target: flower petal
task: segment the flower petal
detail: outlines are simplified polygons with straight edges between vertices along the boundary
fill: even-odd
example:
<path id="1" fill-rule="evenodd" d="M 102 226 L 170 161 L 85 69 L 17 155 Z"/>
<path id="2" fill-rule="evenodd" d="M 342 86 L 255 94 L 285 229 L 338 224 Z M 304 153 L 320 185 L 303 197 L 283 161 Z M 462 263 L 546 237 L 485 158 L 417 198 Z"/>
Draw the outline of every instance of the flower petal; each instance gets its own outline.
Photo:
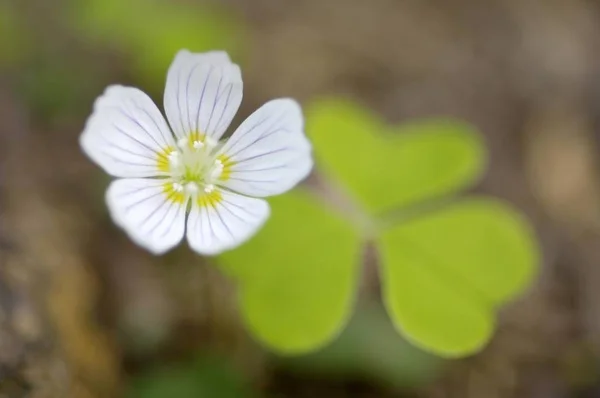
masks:
<path id="1" fill-rule="evenodd" d="M 270 213 L 269 205 L 265 200 L 247 197 L 222 190 L 217 189 L 210 193 L 200 197 L 192 205 L 187 224 L 187 239 L 192 249 L 201 254 L 208 255 L 215 255 L 238 246 L 252 236 L 263 224 L 267 219 Z"/>
<path id="2" fill-rule="evenodd" d="M 241 102 L 243 86 L 240 68 L 235 64 L 231 62 L 225 52 L 219 51 L 197 54 L 182 49 L 176 56 L 168 72 L 164 98 L 165 112 L 173 130 L 179 138 L 187 137 L 191 135 L 203 137 L 207 136 L 216 141 L 221 137 L 231 122 Z"/>
<path id="3" fill-rule="evenodd" d="M 307 176 L 312 168 L 313 164 L 311 153 L 311 146 L 303 131 L 303 118 L 299 104 L 291 99 L 278 99 L 266 103 L 243 122 L 219 152 L 219 156 L 224 166 L 219 184 L 239 193 L 252 196 L 262 197 L 280 194 L 290 189 Z"/>
<path id="4" fill-rule="evenodd" d="M 173 136 L 163 116 L 149 97 L 141 91 L 135 88 L 114 85 L 108 87 L 103 94 L 95 102 L 93 112 L 87 122 L 83 132 L 80 137 L 80 143 L 85 153 L 108 173 L 118 177 L 144 177 L 164 175 L 164 156 L 175 144 Z"/>
<path id="5" fill-rule="evenodd" d="M 133 241 L 155 254 L 162 254 L 180 242 L 184 235 L 187 200 L 186 196 L 173 190 L 170 182 L 166 179 L 121 179 L 113 182 L 107 190 L 106 199 L 112 217 L 115 223 L 125 230 Z"/>

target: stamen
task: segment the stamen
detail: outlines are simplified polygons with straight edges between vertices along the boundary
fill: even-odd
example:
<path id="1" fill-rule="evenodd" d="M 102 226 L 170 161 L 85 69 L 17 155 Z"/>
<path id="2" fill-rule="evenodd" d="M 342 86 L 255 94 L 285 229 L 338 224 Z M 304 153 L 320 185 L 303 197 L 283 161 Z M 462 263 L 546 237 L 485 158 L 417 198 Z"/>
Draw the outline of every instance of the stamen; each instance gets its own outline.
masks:
<path id="1" fill-rule="evenodd" d="M 205 136 L 205 141 L 209 148 L 214 148 L 218 143 L 218 141 L 208 136 L 206 138 Z"/>
<path id="2" fill-rule="evenodd" d="M 188 144 L 188 142 L 187 138 L 180 138 L 177 143 L 177 144 L 182 150 L 186 148 Z"/>
<path id="3" fill-rule="evenodd" d="M 193 148 L 197 150 L 203 148 L 205 146 L 203 142 L 198 140 L 197 140 L 193 142 Z"/>
<path id="4" fill-rule="evenodd" d="M 175 151 L 171 151 L 168 156 L 170 164 L 174 166 L 178 166 L 180 163 L 180 157 L 179 152 Z"/>
<path id="5" fill-rule="evenodd" d="M 183 191 L 183 187 L 182 184 L 175 182 L 171 185 L 173 186 L 173 190 L 177 192 L 181 192 Z"/>
<path id="6" fill-rule="evenodd" d="M 193 182 L 190 182 L 186 184 L 186 192 L 189 194 L 195 194 L 198 192 L 198 188 L 197 184 Z"/>
<path id="7" fill-rule="evenodd" d="M 214 165 L 211 170 L 210 173 L 210 177 L 208 177 L 212 180 L 218 179 L 221 175 L 223 171 L 224 167 L 224 166 L 221 160 L 217 159 L 216 161 L 215 159 Z"/>
<path id="8" fill-rule="evenodd" d="M 204 192 L 208 194 L 212 193 L 214 191 L 215 187 L 213 184 L 207 184 L 204 188 Z"/>

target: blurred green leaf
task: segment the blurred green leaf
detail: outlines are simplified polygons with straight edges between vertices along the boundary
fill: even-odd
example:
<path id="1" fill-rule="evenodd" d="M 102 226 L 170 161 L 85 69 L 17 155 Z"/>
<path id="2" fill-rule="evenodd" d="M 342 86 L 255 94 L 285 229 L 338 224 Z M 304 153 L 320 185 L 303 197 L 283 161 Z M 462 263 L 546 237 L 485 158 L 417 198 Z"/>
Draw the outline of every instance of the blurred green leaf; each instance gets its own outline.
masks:
<path id="1" fill-rule="evenodd" d="M 395 324 L 409 339 L 419 346 L 445 356 L 462 356 L 479 350 L 489 339 L 494 327 L 495 311 L 499 305 L 513 298 L 524 289 L 533 279 L 538 261 L 538 250 L 529 225 L 508 206 L 497 200 L 478 198 L 469 198 L 385 231 L 379 243 L 382 266 L 382 282 L 384 286 L 384 300 Z"/>
<path id="2" fill-rule="evenodd" d="M 378 245 L 381 252 L 384 300 L 396 327 L 410 340 L 422 348 L 443 356 L 463 356 L 479 350 L 489 339 L 493 331 L 497 306 L 524 290 L 533 277 L 537 260 L 537 249 L 527 223 L 502 202 L 473 198 L 435 209 L 425 208 L 416 216 L 398 218 L 404 222 L 381 232 Z M 305 194 L 297 193 L 273 199 L 273 218 L 256 238 L 240 248 L 221 257 L 225 268 L 240 281 L 240 296 L 242 311 L 250 329 L 262 342 L 281 353 L 296 354 L 314 350 L 334 337 L 347 318 L 356 276 L 355 264 L 359 261 L 361 239 L 372 234 L 370 230 L 357 233 L 346 223 L 336 217 L 321 204 Z M 307 111 L 307 126 L 324 172 L 332 179 L 346 185 L 369 211 L 378 212 L 399 208 L 406 214 L 412 212 L 409 206 L 434 198 L 447 197 L 474 182 L 481 173 L 485 162 L 484 148 L 477 134 L 464 124 L 446 119 L 432 119 L 395 128 L 385 127 L 356 105 L 340 100 L 318 102 Z"/>
<path id="3" fill-rule="evenodd" d="M 74 20 L 78 29 L 91 39 L 103 42 L 132 55 L 130 59 L 134 66 L 134 72 L 140 73 L 140 78 L 149 84 L 155 84 L 164 81 L 166 71 L 177 51 L 183 48 L 198 52 L 219 49 L 227 50 L 231 52 L 237 51 L 236 39 L 240 23 L 230 14 L 219 8 L 205 4 L 180 3 L 163 0 L 90 0 L 83 2 L 76 2 Z"/>
<path id="4" fill-rule="evenodd" d="M 307 130 L 313 142 L 316 155 L 322 169 L 328 176 L 345 184 L 366 209 L 373 212 L 385 211 L 409 205 L 427 199 L 452 193 L 468 186 L 480 176 L 485 162 L 484 148 L 477 133 L 469 126 L 461 122 L 448 119 L 428 119 L 423 121 L 404 124 L 397 127 L 388 127 L 358 105 L 344 100 L 330 99 L 314 103 L 307 111 Z"/>
<path id="5" fill-rule="evenodd" d="M 15 64 L 21 60 L 30 49 L 31 42 L 31 38 L 28 31 L 23 24 L 22 16 L 18 13 L 14 6 L 11 2 L 0 2 L 0 66 Z"/>
<path id="6" fill-rule="evenodd" d="M 245 387 L 236 373 L 221 360 L 209 357 L 203 357 L 196 360 L 174 366 L 163 366 L 143 373 L 133 380 L 127 397 L 132 398 L 197 398 L 208 397 L 231 398 L 249 398 L 254 396 Z"/>
<path id="7" fill-rule="evenodd" d="M 356 283 L 356 272 L 360 259 L 360 236 L 345 222 L 307 193 L 299 190 L 271 199 L 272 216 L 262 230 L 250 241 L 236 250 L 226 253 L 219 258 L 225 270 L 239 281 L 241 310 L 249 328 L 261 342 L 276 351 L 289 354 L 314 350 L 333 339 L 346 322 L 351 311 Z"/>
<path id="8" fill-rule="evenodd" d="M 77 66 L 68 60 L 61 57 L 53 57 L 43 56 L 38 53 L 36 61 L 22 70 L 20 88 L 30 107 L 41 118 L 47 120 L 58 120 L 63 117 L 82 111 L 84 106 L 86 112 L 89 106 L 81 101 L 82 93 L 91 83 L 92 78 L 89 74 L 79 71 Z"/>
<path id="9" fill-rule="evenodd" d="M 338 338 L 330 345 L 320 351 L 299 357 L 287 358 L 280 358 L 279 362 L 294 372 L 359 378 L 370 382 L 374 381 L 391 387 L 400 388 L 415 387 L 430 381 L 438 375 L 442 362 L 440 358 L 420 350 L 409 343 L 398 334 L 391 323 L 388 315 L 379 303 L 370 302 L 359 305 L 348 325 Z"/>

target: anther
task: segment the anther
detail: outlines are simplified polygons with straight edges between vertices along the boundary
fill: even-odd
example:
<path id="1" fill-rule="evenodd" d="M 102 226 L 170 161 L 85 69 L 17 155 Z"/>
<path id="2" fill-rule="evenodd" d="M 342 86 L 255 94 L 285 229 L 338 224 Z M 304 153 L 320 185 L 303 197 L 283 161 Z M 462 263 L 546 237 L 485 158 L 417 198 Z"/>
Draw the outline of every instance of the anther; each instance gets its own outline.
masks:
<path id="1" fill-rule="evenodd" d="M 204 192 L 208 194 L 212 193 L 214 191 L 215 187 L 213 184 L 207 184 L 204 188 Z"/>
<path id="2" fill-rule="evenodd" d="M 188 139 L 186 138 L 180 138 L 177 143 L 177 144 L 181 149 L 185 149 L 188 144 Z"/>
<path id="3" fill-rule="evenodd" d="M 182 192 L 183 191 L 183 187 L 182 184 L 175 182 L 172 184 L 174 191 L 178 192 Z"/>
<path id="4" fill-rule="evenodd" d="M 203 142 L 198 140 L 197 140 L 193 142 L 193 148 L 197 150 L 203 148 L 205 146 Z"/>
<path id="5" fill-rule="evenodd" d="M 198 188 L 197 184 L 193 182 L 190 182 L 186 184 L 186 192 L 190 194 L 194 194 L 198 192 Z"/>
<path id="6" fill-rule="evenodd" d="M 218 143 L 218 141 L 210 137 L 206 137 L 205 140 L 205 141 L 209 148 L 214 148 Z"/>
<path id="7" fill-rule="evenodd" d="M 218 160 L 215 160 L 214 165 L 211 170 L 210 173 L 210 178 L 214 180 L 215 179 L 219 178 L 223 171 L 224 166 L 223 165 L 221 161 L 221 160 L 216 159 Z"/>

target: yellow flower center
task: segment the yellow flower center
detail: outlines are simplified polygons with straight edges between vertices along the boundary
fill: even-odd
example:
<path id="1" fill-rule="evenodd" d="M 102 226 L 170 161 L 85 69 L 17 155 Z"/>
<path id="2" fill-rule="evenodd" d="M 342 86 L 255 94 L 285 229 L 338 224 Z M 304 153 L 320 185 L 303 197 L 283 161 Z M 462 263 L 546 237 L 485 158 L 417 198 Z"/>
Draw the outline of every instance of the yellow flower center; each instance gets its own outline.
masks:
<path id="1" fill-rule="evenodd" d="M 201 207 L 214 206 L 222 200 L 222 195 L 214 186 L 229 179 L 234 162 L 224 154 L 215 155 L 218 143 L 201 133 L 195 132 L 178 140 L 176 147 L 170 146 L 163 149 L 157 156 L 156 167 L 161 176 L 167 177 L 164 186 L 164 191 L 170 201 L 182 204 L 190 197 L 198 203 Z"/>

